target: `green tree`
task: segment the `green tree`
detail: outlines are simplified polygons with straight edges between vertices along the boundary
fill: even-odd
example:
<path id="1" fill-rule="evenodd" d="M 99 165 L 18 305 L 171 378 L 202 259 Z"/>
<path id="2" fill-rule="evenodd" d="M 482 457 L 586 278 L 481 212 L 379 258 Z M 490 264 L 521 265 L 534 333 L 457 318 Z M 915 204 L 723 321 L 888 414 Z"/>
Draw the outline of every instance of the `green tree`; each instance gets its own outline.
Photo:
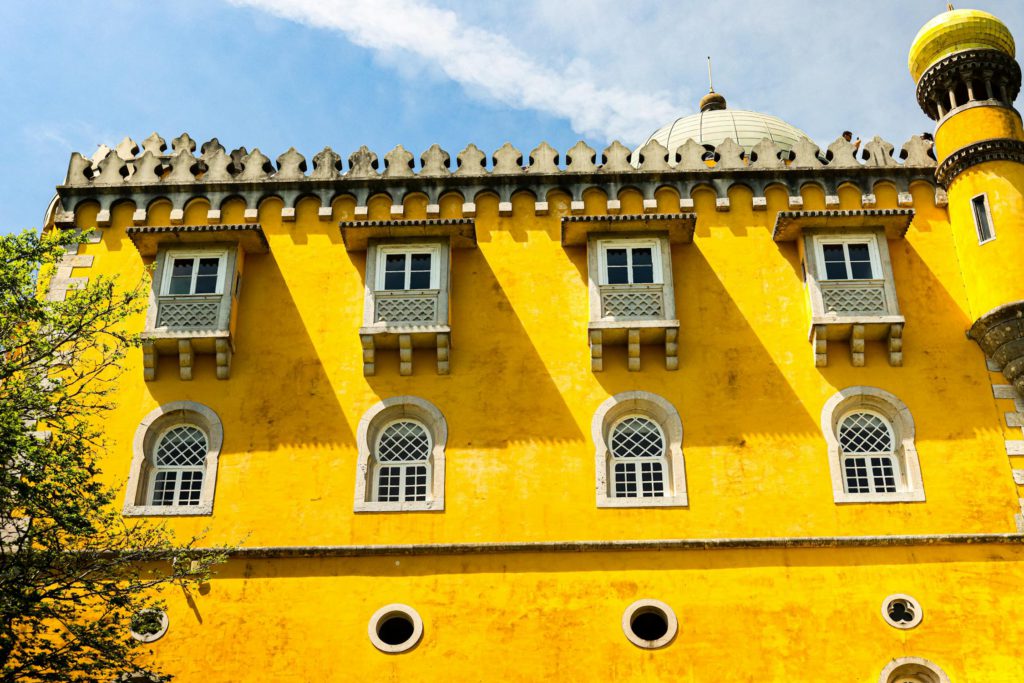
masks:
<path id="1" fill-rule="evenodd" d="M 138 343 L 124 322 L 146 308 L 145 287 L 123 288 L 112 278 L 93 278 L 85 288 L 70 292 L 64 301 L 50 301 L 42 294 L 46 279 L 66 252 L 59 242 L 68 235 L 25 233 L 0 237 L 0 681 L 110 681 L 140 669 L 137 661 L 147 647 L 129 635 L 131 624 L 151 629 L 149 609 L 160 608 L 159 590 L 172 584 L 186 589 L 208 578 L 211 565 L 223 559 L 224 550 L 198 549 L 198 537 L 180 544 L 165 526 L 125 519 L 115 510 L 116 491 L 100 480 L 97 462 L 104 449 L 102 418 L 111 408 L 125 352 Z"/>

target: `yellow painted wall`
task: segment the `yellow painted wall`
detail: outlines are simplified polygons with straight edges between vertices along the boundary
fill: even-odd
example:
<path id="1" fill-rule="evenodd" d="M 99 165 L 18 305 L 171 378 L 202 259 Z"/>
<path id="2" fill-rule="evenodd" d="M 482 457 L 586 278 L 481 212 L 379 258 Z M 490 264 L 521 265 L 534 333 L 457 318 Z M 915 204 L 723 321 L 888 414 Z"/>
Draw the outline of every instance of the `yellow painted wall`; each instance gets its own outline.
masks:
<path id="1" fill-rule="evenodd" d="M 175 357 L 161 357 L 156 382 L 143 382 L 140 350 L 129 355 L 116 412 L 106 421 L 111 444 L 103 475 L 120 486 L 128 478 L 133 434 L 142 418 L 160 404 L 191 399 L 212 407 L 225 424 L 213 517 L 166 518 L 183 536 L 206 531 L 208 542 L 269 546 L 1013 532 L 1018 506 L 1000 418 L 1013 402 L 994 400 L 982 352 L 963 335 L 973 319 L 946 209 L 934 207 L 934 187 L 922 182 L 912 188 L 916 215 L 906 237 L 889 243 L 900 306 L 907 320 L 903 367 L 890 367 L 882 343 L 867 343 L 867 367 L 852 367 L 845 344 L 831 343 L 829 368 L 815 368 L 808 338 L 809 316 L 796 245 L 771 239 L 776 212 L 786 208 L 787 192 L 771 188 L 766 211 L 753 211 L 750 190 L 734 188 L 729 212 L 716 211 L 712 193 L 698 190 L 695 242 L 671 248 L 678 318 L 681 322 L 679 371 L 667 372 L 660 347 L 643 348 L 641 373 L 626 372 L 625 348 L 606 348 L 604 373 L 589 371 L 586 248 L 561 246 L 559 219 L 569 210 L 569 196 L 550 194 L 551 216 L 535 216 L 530 193 L 515 194 L 512 217 L 500 217 L 495 195 L 477 197 L 477 247 L 452 253 L 451 319 L 453 332 L 451 375 L 437 376 L 432 352 L 416 351 L 413 377 L 399 377 L 397 351 L 378 351 L 376 377 L 363 377 L 360 342 L 365 254 L 346 252 L 336 222 L 353 218 L 354 199 L 338 198 L 331 220 L 318 220 L 315 202 L 300 202 L 295 223 L 280 220 L 281 200 L 269 198 L 259 209 L 271 252 L 246 257 L 231 379 L 216 380 L 212 356 L 197 356 L 193 382 L 180 381 Z M 932 658 L 960 681 L 1021 680 L 1020 601 L 1006 598 L 1024 578 L 1017 547 L 891 548 L 355 558 L 230 561 L 204 591 L 168 594 L 171 631 L 148 649 L 183 681 L 353 680 L 534 680 L 552 673 L 566 680 L 738 680 L 809 680 L 806 671 L 833 672 L 835 680 L 873 682 L 891 656 Z M 833 502 L 825 442 L 819 424 L 822 406 L 838 389 L 856 385 L 876 386 L 898 395 L 912 411 L 927 502 L 838 505 Z M 596 509 L 591 418 L 610 395 L 633 390 L 654 391 L 674 404 L 682 416 L 689 508 Z M 405 393 L 425 398 L 442 410 L 449 424 L 444 512 L 353 514 L 357 422 L 376 401 Z M 682 629 L 671 647 L 649 653 L 626 642 L 620 623 L 624 606 L 641 597 L 664 600 L 676 610 Z M 145 264 L 126 235 L 134 206 L 121 203 L 98 244 L 83 247 L 96 264 L 73 275 L 120 274 L 129 284 L 142 277 Z M 423 643 L 405 655 L 383 655 L 365 637 L 369 615 L 391 601 L 417 607 L 427 624 Z M 881 600 L 891 593 L 911 593 L 925 606 L 926 622 L 907 634 L 887 626 L 880 616 Z M 76 212 L 80 227 L 94 227 L 97 206 L 84 204 Z M 880 209 L 896 207 L 894 187 L 875 187 Z M 642 211 L 638 192 L 622 192 L 623 211 Z M 824 208 L 820 189 L 804 189 L 806 208 Z M 461 197 L 442 200 L 443 216 L 459 216 Z M 242 221 L 239 202 L 224 205 L 224 222 Z M 859 192 L 841 191 L 842 209 L 859 208 Z M 149 224 L 168 224 L 169 206 L 151 210 Z M 369 219 L 386 219 L 390 202 L 374 202 Z M 588 212 L 603 213 L 605 196 L 587 196 Z M 414 198 L 406 217 L 424 217 L 425 204 Z M 661 191 L 659 202 L 679 206 L 674 191 Z M 205 211 L 195 208 L 189 219 L 204 224 Z"/>
<path id="2" fill-rule="evenodd" d="M 231 379 L 216 380 L 212 356 L 197 356 L 193 382 L 179 381 L 175 357 L 161 357 L 157 381 L 143 382 L 140 351 L 129 357 L 118 409 L 108 422 L 113 445 L 103 467 L 111 481 L 126 481 L 135 427 L 154 407 L 174 400 L 195 400 L 216 410 L 225 428 L 213 517 L 169 519 L 183 534 L 208 529 L 211 542 L 245 541 L 252 545 L 405 543 L 528 540 L 996 532 L 1013 531 L 1017 505 L 983 354 L 963 334 L 971 319 L 945 210 L 934 208 L 930 187 L 914 186 L 916 216 L 906 238 L 889 242 L 905 330 L 905 367 L 889 367 L 882 343 L 867 344 L 867 367 L 852 367 L 844 344 L 832 343 L 828 368 L 815 368 L 807 336 L 809 322 L 796 244 L 772 242 L 771 227 L 785 197 L 769 192 L 769 211 L 753 212 L 748 190 L 733 191 L 731 212 L 716 211 L 710 193 L 696 193 L 698 219 L 694 244 L 673 246 L 677 314 L 680 320 L 680 369 L 668 373 L 659 347 L 644 347 L 641 373 L 626 372 L 625 348 L 608 348 L 604 373 L 590 372 L 585 247 L 562 248 L 558 217 L 569 207 L 566 195 L 552 195 L 552 216 L 536 217 L 528 193 L 515 196 L 513 216 L 498 217 L 496 196 L 478 198 L 478 248 L 453 251 L 451 310 L 453 346 L 450 376 L 437 376 L 431 351 L 416 351 L 413 377 L 399 377 L 397 352 L 378 351 L 376 377 L 363 377 L 358 330 L 362 320 L 364 254 L 345 252 L 336 221 L 350 216 L 352 200 L 337 201 L 334 220 L 318 221 L 314 206 L 302 204 L 295 223 L 281 223 L 279 199 L 266 200 L 259 213 L 271 250 L 247 257 Z M 833 501 L 820 415 L 823 403 L 839 389 L 855 385 L 877 386 L 902 398 L 914 416 L 927 503 L 837 506 Z M 450 428 L 444 513 L 353 514 L 357 421 L 377 400 L 407 393 L 425 398 L 442 410 Z M 647 390 L 667 398 L 682 414 L 689 509 L 595 509 L 593 412 L 609 396 L 629 390 Z M 88 274 L 121 273 L 130 281 L 142 275 L 143 262 L 124 233 L 133 208 L 118 205 L 100 243 L 85 250 L 98 256 Z M 879 206 L 895 206 L 895 192 L 879 187 Z M 87 227 L 96 209 L 82 206 L 79 221 Z"/>
<path id="3" fill-rule="evenodd" d="M 519 681 L 560 680 L 569 681 L 800 682 L 878 683 L 880 670 L 894 657 L 921 656 L 940 666 L 955 683 L 1017 683 L 1024 678 L 1020 624 L 1024 616 L 1018 588 L 1024 581 L 1023 549 L 1006 546 L 942 547 L 496 555 L 468 557 L 390 557 L 236 561 L 225 566 L 205 594 L 170 594 L 168 633 L 148 648 L 179 681 Z M 368 620 L 379 607 L 394 600 L 414 607 L 424 620 L 424 637 L 413 650 L 396 656 L 377 652 L 366 636 Z M 680 623 L 676 638 L 666 648 L 651 651 L 634 647 L 623 635 L 621 621 L 624 608 L 642 598 L 656 598 L 671 606 Z M 912 594 L 922 606 L 923 621 L 906 632 L 888 625 L 881 616 L 882 600 L 895 593 Z"/>

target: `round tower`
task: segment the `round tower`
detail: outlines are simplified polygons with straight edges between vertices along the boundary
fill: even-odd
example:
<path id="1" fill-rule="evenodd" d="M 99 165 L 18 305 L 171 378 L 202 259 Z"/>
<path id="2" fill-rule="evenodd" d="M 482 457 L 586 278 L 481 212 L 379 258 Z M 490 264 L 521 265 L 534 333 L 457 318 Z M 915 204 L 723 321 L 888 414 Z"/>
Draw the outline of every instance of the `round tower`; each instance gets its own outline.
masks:
<path id="1" fill-rule="evenodd" d="M 950 221 L 967 294 L 972 325 L 968 335 L 980 344 L 988 358 L 1000 366 L 1008 380 L 1024 395 L 1024 187 L 1024 131 L 1020 115 L 1013 105 L 1021 86 L 1021 69 L 1015 59 L 1015 41 L 1006 26 L 995 16 L 979 10 L 955 10 L 951 8 L 928 22 L 919 32 L 909 53 L 909 69 L 917 84 L 917 98 L 921 108 L 936 122 L 935 149 L 937 160 L 936 180 L 948 191 Z"/>

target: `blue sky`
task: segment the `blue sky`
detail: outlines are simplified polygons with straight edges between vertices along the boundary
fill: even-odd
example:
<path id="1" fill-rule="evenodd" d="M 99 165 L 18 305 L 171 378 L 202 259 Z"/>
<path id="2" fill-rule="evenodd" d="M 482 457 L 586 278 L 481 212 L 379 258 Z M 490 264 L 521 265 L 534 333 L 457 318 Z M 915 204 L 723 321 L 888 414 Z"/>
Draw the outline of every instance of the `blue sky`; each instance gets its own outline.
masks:
<path id="1" fill-rule="evenodd" d="M 0 168 L 0 233 L 38 225 L 73 150 L 90 156 L 101 142 L 112 146 L 127 135 L 139 142 L 155 130 L 169 141 L 185 130 L 200 143 L 216 135 L 226 148 L 257 147 L 273 159 L 293 145 L 309 159 L 327 144 L 345 157 L 364 143 L 381 157 L 397 143 L 418 154 L 436 142 L 454 156 L 470 142 L 490 153 L 507 140 L 525 153 L 544 140 L 563 152 L 581 138 L 599 149 L 616 137 L 633 146 L 673 117 L 692 113 L 706 88 L 705 55 L 714 56 L 716 89 L 735 107 L 772 113 L 803 129 L 823 147 L 846 128 L 865 138 L 878 134 L 898 146 L 912 134 L 932 127 L 917 107 L 906 65 L 907 49 L 920 26 L 946 6 L 937 0 L 862 0 L 857 3 L 735 0 L 655 2 L 611 0 L 521 0 L 515 3 L 448 0 L 176 0 L 169 2 L 34 0 L 0 5 L 0 144 L 8 160 Z M 1024 4 L 1016 0 L 980 0 L 974 6 L 1000 16 L 1020 40 L 1024 35 Z"/>

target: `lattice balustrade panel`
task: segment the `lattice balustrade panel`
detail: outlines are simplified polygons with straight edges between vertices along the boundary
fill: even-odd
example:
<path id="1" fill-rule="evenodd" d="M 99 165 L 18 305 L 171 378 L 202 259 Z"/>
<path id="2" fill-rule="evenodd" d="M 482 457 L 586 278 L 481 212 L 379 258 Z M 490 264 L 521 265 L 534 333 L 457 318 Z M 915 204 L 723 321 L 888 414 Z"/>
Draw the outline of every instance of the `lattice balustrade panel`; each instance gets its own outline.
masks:
<path id="1" fill-rule="evenodd" d="M 193 329 L 216 328 L 218 320 L 219 302 L 215 301 L 205 301 L 201 302 L 163 302 L 159 304 L 157 327 L 163 327 Z"/>
<path id="2" fill-rule="evenodd" d="M 437 300 L 433 297 L 378 297 L 376 307 L 376 322 L 409 322 L 432 323 L 436 322 L 436 308 Z"/>
<path id="3" fill-rule="evenodd" d="M 882 285 L 868 287 L 860 286 L 835 286 L 822 288 L 823 306 L 826 313 L 862 313 L 885 314 L 887 310 L 884 289 Z"/>
<path id="4" fill-rule="evenodd" d="M 663 299 L 661 291 L 645 291 L 608 291 L 602 293 L 603 317 L 628 318 L 650 318 L 659 319 L 664 317 L 663 308 Z"/>

